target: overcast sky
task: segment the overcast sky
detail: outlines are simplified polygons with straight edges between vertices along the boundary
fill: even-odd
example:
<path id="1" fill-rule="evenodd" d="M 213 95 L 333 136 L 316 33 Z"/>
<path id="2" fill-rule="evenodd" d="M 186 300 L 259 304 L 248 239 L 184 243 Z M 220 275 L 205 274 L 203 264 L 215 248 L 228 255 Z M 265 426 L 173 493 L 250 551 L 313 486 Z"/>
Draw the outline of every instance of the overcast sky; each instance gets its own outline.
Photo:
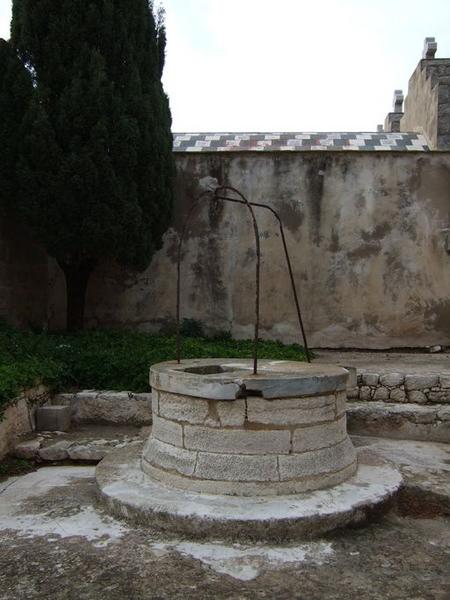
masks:
<path id="1" fill-rule="evenodd" d="M 435 36 L 438 43 L 437 57 L 450 57 L 450 0 L 209 0 L 165 0 L 168 42 L 164 84 L 170 99 L 174 131 L 374 131 L 391 107 L 394 88 L 403 89 L 406 95 L 409 77 L 421 57 L 423 41 L 426 36 Z M 0 37 L 9 38 L 10 0 L 0 0 Z"/>

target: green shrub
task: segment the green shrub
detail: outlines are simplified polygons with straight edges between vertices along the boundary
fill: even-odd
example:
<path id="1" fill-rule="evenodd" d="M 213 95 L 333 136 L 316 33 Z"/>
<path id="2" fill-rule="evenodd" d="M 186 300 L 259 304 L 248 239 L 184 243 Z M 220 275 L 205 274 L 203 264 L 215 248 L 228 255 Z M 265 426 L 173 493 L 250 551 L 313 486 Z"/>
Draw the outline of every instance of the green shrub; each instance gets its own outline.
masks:
<path id="1" fill-rule="evenodd" d="M 195 337 L 199 338 L 204 336 L 203 326 L 201 322 L 197 320 L 185 318 L 183 319 L 181 324 L 180 331 L 181 335 L 187 337 Z"/>
<path id="2" fill-rule="evenodd" d="M 97 330 L 87 331 L 76 334 L 59 334 L 24 332 L 0 324 L 0 408 L 20 394 L 21 390 L 40 381 L 55 390 L 90 388 L 140 392 L 148 390 L 148 369 L 151 364 L 176 359 L 176 339 L 174 335 L 153 335 L 137 331 Z M 252 358 L 253 340 L 235 340 L 227 335 L 212 338 L 198 337 L 198 328 L 191 326 L 191 337 L 183 337 L 181 346 L 182 358 Z M 303 348 L 297 344 L 287 345 L 272 341 L 260 341 L 259 358 L 294 360 L 306 360 Z"/>

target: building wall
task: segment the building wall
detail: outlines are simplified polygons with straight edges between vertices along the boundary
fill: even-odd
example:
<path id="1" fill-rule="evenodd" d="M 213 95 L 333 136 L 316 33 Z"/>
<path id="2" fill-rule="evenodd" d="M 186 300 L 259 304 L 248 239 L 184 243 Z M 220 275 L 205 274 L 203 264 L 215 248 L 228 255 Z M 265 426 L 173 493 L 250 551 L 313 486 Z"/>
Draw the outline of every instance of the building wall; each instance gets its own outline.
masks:
<path id="1" fill-rule="evenodd" d="M 47 277 L 48 259 L 44 250 L 30 241 L 30 235 L 13 219 L 0 214 L 0 319 L 6 319 L 14 325 L 23 326 L 45 327 L 47 323 Z"/>
<path id="2" fill-rule="evenodd" d="M 184 215 L 197 192 L 200 178 L 211 176 L 238 188 L 253 201 L 269 203 L 279 211 L 285 228 L 296 281 L 299 288 L 306 329 L 312 346 L 369 348 L 412 347 L 450 343 L 450 261 L 442 229 L 450 225 L 450 153 L 322 152 L 210 153 L 176 153 L 178 171 L 173 224 L 165 235 L 164 246 L 144 273 L 134 274 L 113 265 L 104 266 L 95 273 L 88 290 L 87 319 L 89 326 L 130 327 L 153 331 L 175 319 L 175 305 L 177 241 Z M 254 310 L 254 246 L 252 229 L 245 208 L 237 205 L 213 205 L 205 203 L 191 225 L 183 256 L 182 317 L 200 319 L 210 330 L 226 330 L 238 337 L 252 337 Z M 260 230 L 262 257 L 261 333 L 263 337 L 280 339 L 289 342 L 299 340 L 299 332 L 278 230 L 272 216 L 260 208 L 257 213 Z M 50 271 L 50 326 L 57 327 L 63 325 L 64 287 L 58 268 L 52 263 Z"/>
<path id="3" fill-rule="evenodd" d="M 405 132 L 424 132 L 432 149 L 450 149 L 450 59 L 427 59 L 419 62 L 409 81 L 408 94 L 405 100 L 405 111 L 400 123 L 400 131 Z"/>

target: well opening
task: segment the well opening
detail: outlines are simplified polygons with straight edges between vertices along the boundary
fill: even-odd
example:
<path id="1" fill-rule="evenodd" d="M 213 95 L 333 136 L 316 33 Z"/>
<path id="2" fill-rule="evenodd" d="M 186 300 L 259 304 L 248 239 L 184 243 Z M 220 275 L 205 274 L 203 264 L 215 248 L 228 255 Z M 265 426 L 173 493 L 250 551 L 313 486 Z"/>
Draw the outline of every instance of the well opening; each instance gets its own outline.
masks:
<path id="1" fill-rule="evenodd" d="M 205 365 L 201 366 L 188 367 L 181 370 L 185 371 L 183 372 L 201 375 L 205 375 L 218 374 L 230 372 L 235 372 L 237 369 L 231 367 L 229 368 L 223 367 L 219 365 Z"/>

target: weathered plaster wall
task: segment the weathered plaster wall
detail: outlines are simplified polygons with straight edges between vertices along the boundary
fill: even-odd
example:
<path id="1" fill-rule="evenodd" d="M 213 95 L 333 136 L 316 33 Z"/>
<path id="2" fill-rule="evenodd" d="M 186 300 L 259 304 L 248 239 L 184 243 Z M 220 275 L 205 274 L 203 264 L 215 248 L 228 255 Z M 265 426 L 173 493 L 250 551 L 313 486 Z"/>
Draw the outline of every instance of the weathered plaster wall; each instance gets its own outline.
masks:
<path id="1" fill-rule="evenodd" d="M 0 318 L 7 319 L 11 323 L 21 326 L 45 326 L 47 322 L 47 279 L 48 259 L 44 250 L 30 241 L 30 235 L 17 224 L 12 218 L 0 214 Z"/>
<path id="2" fill-rule="evenodd" d="M 280 212 L 285 227 L 295 275 L 300 291 L 306 327 L 312 346 L 375 348 L 450 344 L 450 259 L 440 230 L 449 225 L 450 197 L 450 153 L 317 152 L 251 153 L 177 153 L 178 174 L 174 222 L 165 237 L 164 248 L 155 256 L 150 267 L 143 274 L 131 274 L 110 264 L 96 273 L 89 288 L 87 313 L 88 325 L 137 327 L 152 330 L 173 319 L 175 314 L 176 259 L 177 241 L 183 218 L 197 190 L 198 180 L 209 175 L 238 188 L 252 200 L 268 202 Z M 251 337 L 254 312 L 254 249 L 249 218 L 242 206 L 205 205 L 192 224 L 184 252 L 183 267 L 182 316 L 202 320 L 210 328 L 230 331 L 237 337 Z M 299 340 L 299 333 L 278 231 L 271 214 L 258 210 L 262 250 L 262 335 L 287 341 Z M 52 326 L 62 325 L 63 303 L 63 282 L 54 266 L 50 308 Z"/>
<path id="3" fill-rule="evenodd" d="M 400 123 L 400 131 L 405 132 L 420 132 L 424 133 L 433 149 L 448 149 L 450 145 L 450 59 L 434 59 L 432 60 L 421 60 L 418 64 L 409 81 L 408 94 L 405 100 L 405 111 Z"/>

